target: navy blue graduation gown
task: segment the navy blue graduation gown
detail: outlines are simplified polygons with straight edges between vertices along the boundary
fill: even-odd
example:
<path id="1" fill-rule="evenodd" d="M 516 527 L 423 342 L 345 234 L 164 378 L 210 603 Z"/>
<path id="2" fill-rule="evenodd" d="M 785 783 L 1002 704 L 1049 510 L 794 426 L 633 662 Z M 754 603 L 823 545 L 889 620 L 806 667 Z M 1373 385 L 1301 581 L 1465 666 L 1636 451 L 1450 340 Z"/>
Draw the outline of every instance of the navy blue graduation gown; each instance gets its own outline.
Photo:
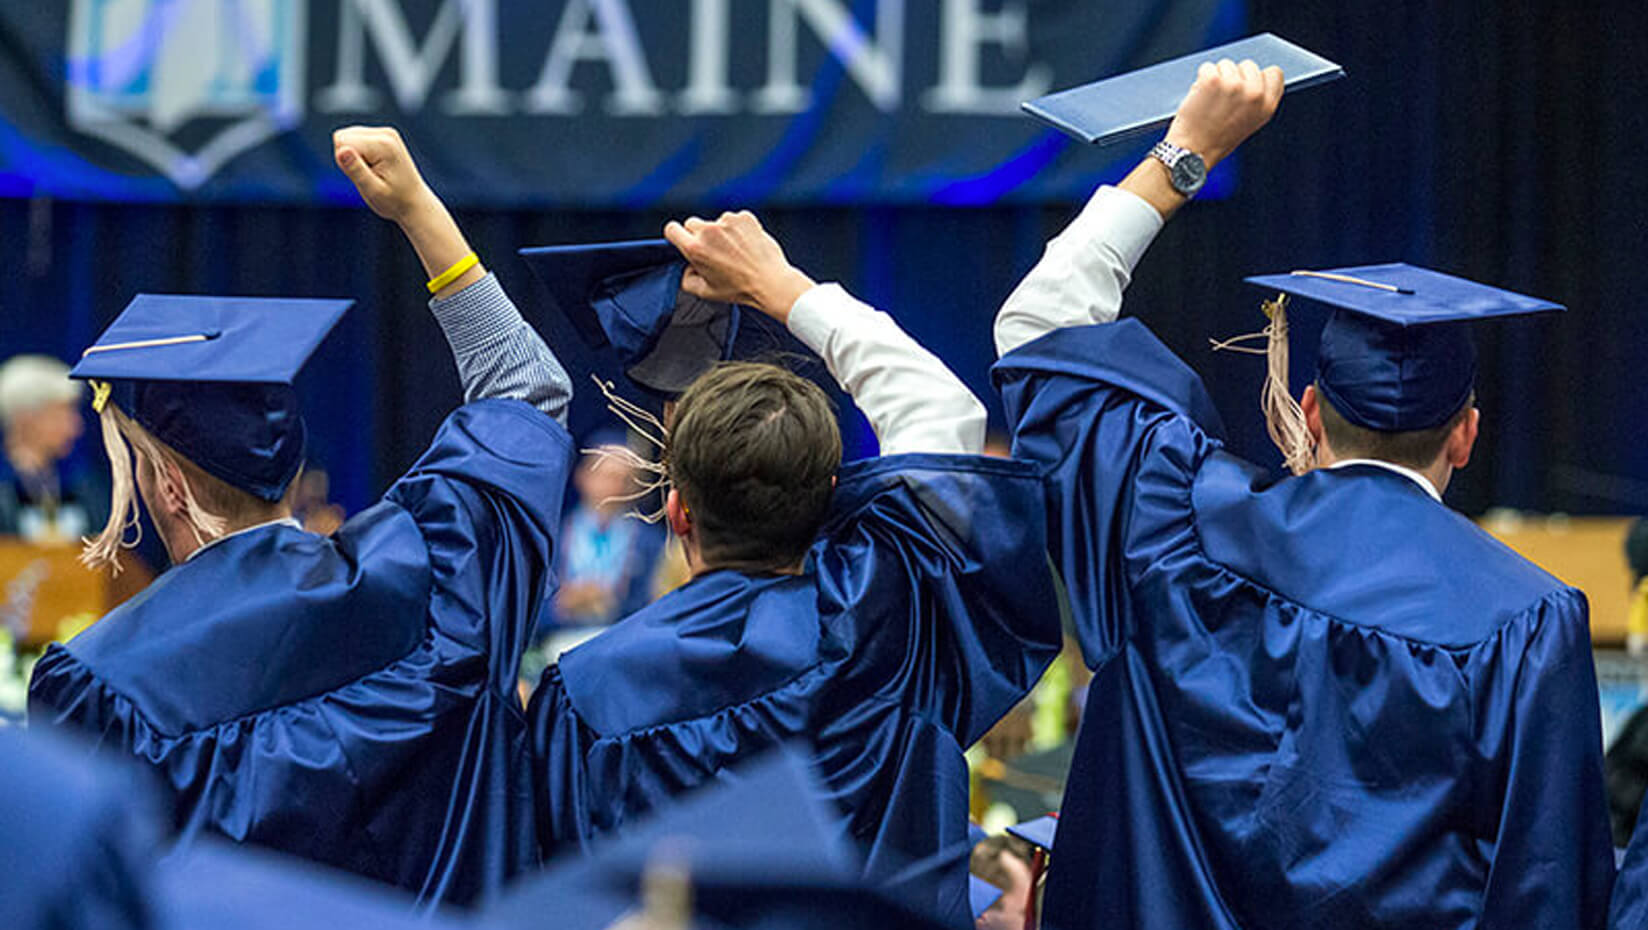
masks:
<path id="1" fill-rule="evenodd" d="M 1608 926 L 1609 930 L 1641 930 L 1648 927 L 1648 816 L 1648 803 L 1640 807 L 1636 825 L 1620 865 L 1612 895 Z"/>
<path id="2" fill-rule="evenodd" d="M 1033 471 L 1017 463 L 967 456 L 916 454 L 871 459 L 842 468 L 829 522 L 800 576 L 755 576 L 727 570 L 706 573 L 567 654 L 547 671 L 528 708 L 539 781 L 540 838 L 549 851 L 585 847 L 596 836 L 621 830 L 744 758 L 795 737 L 809 744 L 828 798 L 846 815 L 845 831 L 866 853 L 868 874 L 884 880 L 919 861 L 967 844 L 968 778 L 962 753 L 1027 692 L 1060 647 L 1060 621 L 1046 557 L 1041 493 Z M 928 901 L 911 902 L 968 923 L 965 853 L 945 859 Z"/>
<path id="3" fill-rule="evenodd" d="M 1056 331 L 1004 357 L 994 372 L 1015 429 L 1014 455 L 1040 465 L 1048 479 L 1050 547 L 1066 581 L 1082 647 L 1094 673 L 1059 826 L 1044 911 L 1049 928 L 1336 928 L 1598 927 L 1604 918 L 1612 873 L 1597 694 L 1584 599 L 1437 502 L 1407 478 L 1371 465 L 1278 480 L 1223 450 L 1220 423 L 1199 379 L 1135 320 Z"/>
<path id="4" fill-rule="evenodd" d="M 526 735 L 514 678 L 526 636 L 545 592 L 571 449 L 571 438 L 556 421 L 518 400 L 485 400 L 462 407 L 446 420 L 424 457 L 376 504 L 326 539 L 283 525 L 227 537 L 176 567 L 66 646 L 53 646 L 36 667 L 30 689 L 30 724 L 86 730 L 108 751 L 129 754 L 153 766 L 172 791 L 183 840 L 206 831 L 305 857 L 408 888 L 424 902 L 469 902 L 536 862 Z"/>

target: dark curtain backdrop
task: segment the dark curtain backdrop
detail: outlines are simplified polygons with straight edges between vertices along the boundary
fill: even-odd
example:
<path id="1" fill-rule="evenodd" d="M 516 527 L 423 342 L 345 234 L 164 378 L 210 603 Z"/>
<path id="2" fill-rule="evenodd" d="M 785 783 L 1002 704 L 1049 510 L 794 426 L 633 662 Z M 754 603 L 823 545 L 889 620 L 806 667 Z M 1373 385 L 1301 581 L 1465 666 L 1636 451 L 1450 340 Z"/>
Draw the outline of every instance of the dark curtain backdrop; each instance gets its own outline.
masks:
<path id="1" fill-rule="evenodd" d="M 1577 512 L 1648 512 L 1648 398 L 1641 387 L 1648 318 L 1639 308 L 1648 280 L 1641 50 L 1648 47 L 1648 12 L 1640 3 L 1320 2 L 1252 0 L 1251 31 L 1271 30 L 1344 63 L 1348 80 L 1285 100 L 1277 120 L 1242 152 L 1237 194 L 1223 202 L 1195 204 L 1172 223 L 1140 268 L 1127 305 L 1204 374 L 1241 451 L 1275 464 L 1256 407 L 1263 367 L 1250 356 L 1211 354 L 1207 339 L 1258 329 L 1260 293 L 1240 283 L 1245 274 L 1402 259 L 1565 302 L 1572 311 L 1559 319 L 1513 323 L 1481 331 L 1483 432 L 1477 458 L 1449 494 L 1454 505 L 1474 514 L 1494 505 Z M 363 210 L 250 206 L 199 208 L 4 201 L 0 203 L 0 347 L 71 355 L 139 290 L 354 297 L 361 305 L 323 350 L 302 384 L 313 423 L 315 457 L 333 472 L 336 497 L 360 507 L 413 461 L 459 393 L 444 344 L 423 308 L 421 269 L 396 231 Z M 782 210 L 763 214 L 800 265 L 890 310 L 988 396 L 989 325 L 1001 300 L 1079 204 L 1040 207 Z M 564 326 L 532 312 L 541 292 L 512 252 L 519 245 L 657 235 L 663 212 L 461 213 L 471 240 L 557 347 L 575 346 Z M 1305 375 L 1319 315 L 1301 311 L 1296 382 Z M 600 412 L 585 388 L 574 425 L 587 429 Z"/>

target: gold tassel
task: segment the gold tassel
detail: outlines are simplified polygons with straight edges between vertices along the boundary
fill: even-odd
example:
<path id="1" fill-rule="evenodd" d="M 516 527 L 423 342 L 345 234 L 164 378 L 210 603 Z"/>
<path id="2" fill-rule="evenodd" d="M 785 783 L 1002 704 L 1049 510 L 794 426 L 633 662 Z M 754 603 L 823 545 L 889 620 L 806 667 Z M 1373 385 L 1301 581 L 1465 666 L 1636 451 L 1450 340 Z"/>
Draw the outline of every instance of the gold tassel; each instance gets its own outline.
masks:
<path id="1" fill-rule="evenodd" d="M 1269 436 L 1283 456 L 1285 467 L 1295 475 L 1303 474 L 1314 466 L 1314 449 L 1302 409 L 1289 390 L 1289 354 L 1287 308 L 1288 296 L 1280 293 L 1274 300 L 1266 301 L 1261 307 L 1270 322 L 1259 332 L 1222 340 L 1211 340 L 1215 351 L 1232 351 L 1267 356 L 1267 373 L 1261 394 L 1261 407 L 1265 416 Z M 1261 338 L 1266 339 L 1266 347 L 1262 349 L 1245 344 Z"/>

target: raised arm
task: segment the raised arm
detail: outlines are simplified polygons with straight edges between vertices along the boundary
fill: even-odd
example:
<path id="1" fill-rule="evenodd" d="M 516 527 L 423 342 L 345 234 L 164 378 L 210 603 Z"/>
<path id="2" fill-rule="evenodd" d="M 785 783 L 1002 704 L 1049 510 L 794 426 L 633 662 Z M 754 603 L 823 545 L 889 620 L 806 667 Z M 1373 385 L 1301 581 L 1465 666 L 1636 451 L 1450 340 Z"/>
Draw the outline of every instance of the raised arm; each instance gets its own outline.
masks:
<path id="1" fill-rule="evenodd" d="M 976 454 L 983 449 L 987 415 L 984 406 L 940 360 L 904 332 L 889 315 L 858 301 L 837 284 L 818 285 L 788 261 L 778 243 L 749 212 L 727 213 L 714 223 L 695 218 L 669 225 L 664 232 L 691 264 L 681 287 L 696 296 L 745 304 L 780 322 L 822 358 L 831 373 L 865 413 L 877 435 L 882 454 L 921 452 Z"/>
<path id="2" fill-rule="evenodd" d="M 520 399 L 564 423 L 572 385 L 561 364 L 533 328 L 526 323 L 499 283 L 478 261 L 468 262 L 472 251 L 447 208 L 423 180 L 402 138 L 394 128 L 348 127 L 334 133 L 334 158 L 375 214 L 398 224 L 415 250 L 430 281 L 450 277 L 434 293 L 429 306 L 452 348 L 467 402 L 490 398 Z"/>
<path id="3" fill-rule="evenodd" d="M 995 320 L 995 340 L 999 357 L 1058 328 L 1114 322 L 1133 269 L 1165 222 L 1189 199 L 1173 187 L 1166 165 L 1154 157 L 1146 157 L 1117 187 L 1101 186 L 1076 220 L 1048 245 L 1043 257 L 1010 296 Z M 1199 155 L 1209 170 L 1270 119 L 1283 95 L 1283 75 L 1276 67 L 1261 71 L 1253 61 L 1206 63 L 1171 124 L 1164 141 Z"/>

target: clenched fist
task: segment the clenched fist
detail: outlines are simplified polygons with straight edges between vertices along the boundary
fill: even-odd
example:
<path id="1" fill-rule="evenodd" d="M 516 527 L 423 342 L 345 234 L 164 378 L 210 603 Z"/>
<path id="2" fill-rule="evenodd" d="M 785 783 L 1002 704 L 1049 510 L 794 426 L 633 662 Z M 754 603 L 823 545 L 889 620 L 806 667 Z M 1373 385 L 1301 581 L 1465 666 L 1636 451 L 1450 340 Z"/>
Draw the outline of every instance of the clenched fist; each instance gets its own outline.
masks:
<path id="1" fill-rule="evenodd" d="M 351 126 L 335 131 L 333 135 L 335 161 L 352 182 L 372 211 L 384 219 L 401 222 L 426 203 L 432 196 L 398 131 L 389 127 Z"/>
<path id="2" fill-rule="evenodd" d="M 665 236 L 686 258 L 690 266 L 682 279 L 682 290 L 700 298 L 750 305 L 780 322 L 786 322 L 793 303 L 815 283 L 787 260 L 779 243 L 767 232 L 753 214 L 742 211 L 724 214 L 713 223 L 696 217 L 666 225 Z"/>
<path id="3" fill-rule="evenodd" d="M 1200 66 L 1197 80 L 1180 106 L 1166 135 L 1166 141 L 1186 148 L 1202 157 L 1209 168 L 1232 152 L 1247 138 L 1268 122 L 1277 109 L 1284 90 L 1283 72 L 1275 66 L 1261 70 L 1251 59 L 1237 63 L 1225 58 L 1217 63 L 1205 63 Z"/>

